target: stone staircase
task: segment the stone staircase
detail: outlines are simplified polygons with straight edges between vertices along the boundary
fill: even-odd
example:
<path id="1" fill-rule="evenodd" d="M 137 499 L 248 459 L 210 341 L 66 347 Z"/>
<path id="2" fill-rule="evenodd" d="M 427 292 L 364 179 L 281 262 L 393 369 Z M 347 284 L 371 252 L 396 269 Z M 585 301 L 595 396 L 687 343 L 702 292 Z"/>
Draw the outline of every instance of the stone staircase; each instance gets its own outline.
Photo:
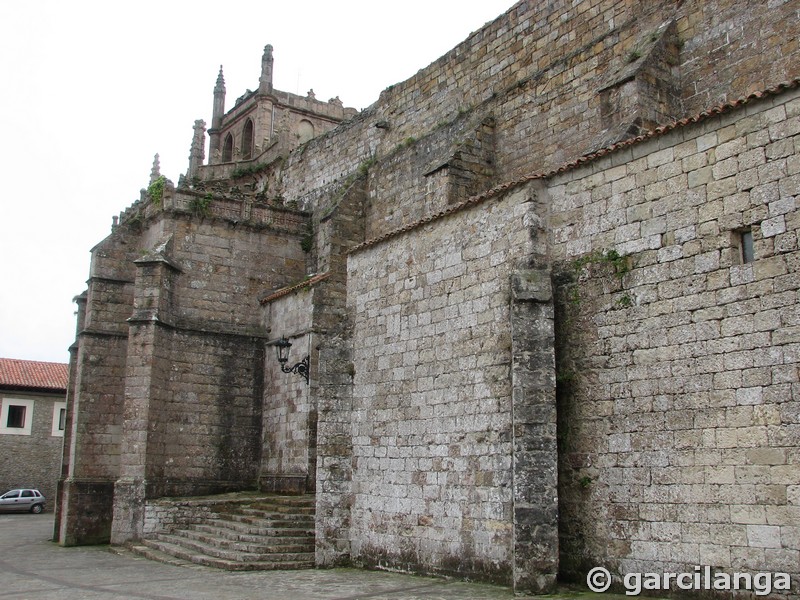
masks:
<path id="1" fill-rule="evenodd" d="M 215 503 L 208 516 L 194 523 L 172 527 L 168 531 L 152 534 L 142 541 L 130 545 L 129 549 L 140 556 L 173 564 L 206 566 L 235 571 L 290 569 L 306 569 L 315 567 L 315 513 L 314 495 L 308 496 L 275 496 L 244 502 Z"/>

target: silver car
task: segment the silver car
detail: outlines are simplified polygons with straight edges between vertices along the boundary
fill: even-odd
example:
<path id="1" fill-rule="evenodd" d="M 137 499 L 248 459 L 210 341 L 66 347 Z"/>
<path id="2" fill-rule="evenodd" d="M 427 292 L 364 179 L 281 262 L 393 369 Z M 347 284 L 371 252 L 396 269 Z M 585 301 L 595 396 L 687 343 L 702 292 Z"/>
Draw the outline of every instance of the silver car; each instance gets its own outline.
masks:
<path id="1" fill-rule="evenodd" d="M 0 512 L 31 512 L 37 514 L 41 513 L 45 509 L 46 499 L 37 489 L 13 489 L 0 496 Z"/>

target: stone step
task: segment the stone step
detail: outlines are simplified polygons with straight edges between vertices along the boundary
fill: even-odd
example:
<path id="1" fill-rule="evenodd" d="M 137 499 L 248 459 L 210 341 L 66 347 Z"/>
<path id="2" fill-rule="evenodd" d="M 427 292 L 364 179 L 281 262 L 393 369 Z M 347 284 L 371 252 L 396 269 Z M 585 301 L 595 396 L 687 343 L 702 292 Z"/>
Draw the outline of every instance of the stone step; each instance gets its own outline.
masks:
<path id="1" fill-rule="evenodd" d="M 170 554 L 158 549 L 154 548 L 148 546 L 146 541 L 128 545 L 128 550 L 135 555 L 151 560 L 175 566 L 187 566 L 193 564 L 188 560 L 179 558 L 174 555 Z"/>
<path id="2" fill-rule="evenodd" d="M 260 561 L 242 562 L 215 557 L 196 552 L 179 545 L 163 541 L 145 540 L 141 543 L 149 550 L 158 552 L 151 554 L 156 561 L 159 555 L 167 555 L 183 562 L 234 571 L 261 570 L 286 570 L 309 569 L 314 567 L 314 560 L 290 561 Z"/>
<path id="3" fill-rule="evenodd" d="M 191 539 L 175 534 L 166 534 L 162 533 L 146 541 L 148 546 L 164 551 L 159 544 L 164 542 L 172 547 L 179 546 L 189 551 L 194 555 L 202 555 L 234 562 L 248 563 L 257 562 L 283 563 L 308 562 L 314 563 L 314 552 L 251 552 L 244 550 L 222 548 L 214 544 Z"/>
<path id="4" fill-rule="evenodd" d="M 262 497 L 254 500 L 247 504 L 256 505 L 264 504 L 263 505 L 285 506 L 300 507 L 312 507 L 316 505 L 316 497 L 313 495 L 305 495 L 301 496 L 276 496 Z"/>
<path id="5" fill-rule="evenodd" d="M 155 534 L 129 548 L 138 554 L 164 562 L 209 566 L 229 570 L 303 569 L 315 567 L 315 541 L 314 496 L 271 496 L 254 499 L 210 500 L 208 517 L 200 517 L 200 521 Z"/>
<path id="6" fill-rule="evenodd" d="M 311 506 L 274 506 L 263 504 L 253 504 L 248 506 L 242 506 L 239 510 L 242 514 L 259 516 L 264 515 L 268 518 L 292 517 L 297 518 L 309 517 L 314 518 L 315 507 Z"/>
<path id="7" fill-rule="evenodd" d="M 195 541 L 225 549 L 258 554 L 291 553 L 302 553 L 315 552 L 314 536 L 298 537 L 279 537 L 249 536 L 249 540 L 242 540 L 240 536 L 235 539 L 231 539 L 227 536 L 209 532 L 205 532 L 189 529 L 174 530 L 173 535 Z"/>
<path id="8" fill-rule="evenodd" d="M 283 512 L 287 511 L 296 512 L 314 510 L 316 506 L 315 500 L 313 498 L 308 501 L 282 502 L 258 500 L 247 505 L 255 508 L 274 509 Z"/>
<path id="9" fill-rule="evenodd" d="M 258 519 L 268 520 L 285 521 L 287 520 L 295 522 L 301 521 L 304 522 L 314 522 L 314 513 L 304 513 L 282 512 L 252 507 L 240 507 L 235 513 L 217 513 L 222 516 L 227 515 L 241 515 Z"/>
<path id="10" fill-rule="evenodd" d="M 284 515 L 272 518 L 240 513 L 226 513 L 218 512 L 218 518 L 214 522 L 231 522 L 244 524 L 264 528 L 292 528 L 313 527 L 314 521 L 313 516 L 305 515 Z"/>
<path id="11" fill-rule="evenodd" d="M 229 539 L 240 539 L 243 541 L 254 541 L 268 537 L 279 537 L 300 538 L 305 537 L 314 538 L 315 533 L 313 528 L 283 528 L 255 527 L 251 525 L 233 522 L 214 520 L 210 520 L 204 523 L 199 523 L 187 526 L 189 528 Z"/>
<path id="12" fill-rule="evenodd" d="M 215 519 L 208 519 L 205 524 L 212 525 L 219 528 L 223 528 L 242 533 L 257 535 L 304 535 L 314 531 L 314 526 L 313 522 L 308 523 L 272 522 L 261 521 L 251 518 L 237 519 L 217 518 Z"/>

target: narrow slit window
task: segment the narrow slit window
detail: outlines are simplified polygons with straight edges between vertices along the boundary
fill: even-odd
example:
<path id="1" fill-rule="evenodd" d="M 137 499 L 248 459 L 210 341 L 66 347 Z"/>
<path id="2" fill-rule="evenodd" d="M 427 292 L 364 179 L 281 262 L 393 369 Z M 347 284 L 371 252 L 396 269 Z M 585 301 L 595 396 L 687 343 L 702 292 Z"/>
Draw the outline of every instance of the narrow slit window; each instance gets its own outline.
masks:
<path id="1" fill-rule="evenodd" d="M 753 262 L 754 258 L 752 229 L 747 229 L 740 232 L 740 239 L 741 261 L 742 264 Z"/>
<path id="2" fill-rule="evenodd" d="M 66 402 L 55 402 L 53 406 L 53 412 L 51 434 L 52 436 L 63 437 L 65 432 L 66 424 Z"/>

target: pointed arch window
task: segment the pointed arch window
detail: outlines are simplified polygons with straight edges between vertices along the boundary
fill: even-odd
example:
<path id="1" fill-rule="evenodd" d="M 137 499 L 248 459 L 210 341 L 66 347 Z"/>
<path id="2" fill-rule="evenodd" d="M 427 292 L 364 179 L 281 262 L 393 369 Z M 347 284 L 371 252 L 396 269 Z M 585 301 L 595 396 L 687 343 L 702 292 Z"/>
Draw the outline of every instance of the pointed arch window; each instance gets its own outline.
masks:
<path id="1" fill-rule="evenodd" d="M 241 154 L 243 160 L 248 160 L 252 158 L 253 149 L 254 127 L 252 119 L 247 119 L 244 128 L 242 137 Z"/>
<path id="2" fill-rule="evenodd" d="M 225 138 L 222 154 L 222 162 L 231 162 L 233 159 L 233 136 L 229 133 Z"/>

